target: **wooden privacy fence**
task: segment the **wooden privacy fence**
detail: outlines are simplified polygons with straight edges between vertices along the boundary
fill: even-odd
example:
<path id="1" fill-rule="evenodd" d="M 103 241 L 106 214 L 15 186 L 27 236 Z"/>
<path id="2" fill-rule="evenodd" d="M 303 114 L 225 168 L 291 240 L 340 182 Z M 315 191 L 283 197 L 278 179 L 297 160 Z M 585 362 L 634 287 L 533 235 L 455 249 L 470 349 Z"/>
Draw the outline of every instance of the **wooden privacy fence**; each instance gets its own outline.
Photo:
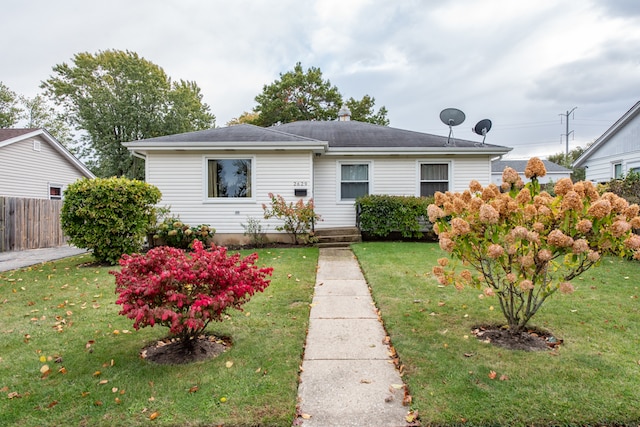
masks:
<path id="1" fill-rule="evenodd" d="M 60 215 L 63 201 L 58 200 L 36 199 L 8 197 L 0 197 L 0 252 L 63 246 L 67 240 L 62 231 L 60 223 Z"/>

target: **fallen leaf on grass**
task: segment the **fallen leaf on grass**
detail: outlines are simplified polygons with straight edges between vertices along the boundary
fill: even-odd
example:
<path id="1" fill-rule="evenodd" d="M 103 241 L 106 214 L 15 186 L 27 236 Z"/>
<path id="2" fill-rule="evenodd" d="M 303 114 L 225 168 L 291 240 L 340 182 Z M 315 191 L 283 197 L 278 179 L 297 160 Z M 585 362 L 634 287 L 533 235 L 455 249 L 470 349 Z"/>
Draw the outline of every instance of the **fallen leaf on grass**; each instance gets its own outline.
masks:
<path id="1" fill-rule="evenodd" d="M 488 375 L 489 379 L 493 380 L 494 379 L 496 378 L 497 374 L 496 372 L 492 370 Z"/>
<path id="2" fill-rule="evenodd" d="M 501 381 L 505 381 L 509 380 L 509 377 L 506 375 L 501 375 L 499 379 Z"/>
<path id="3" fill-rule="evenodd" d="M 192 387 L 187 391 L 190 393 L 194 393 L 198 391 L 199 387 L 198 386 L 194 386 Z"/>
<path id="4" fill-rule="evenodd" d="M 17 392 L 10 392 L 12 393 L 8 393 L 7 397 L 10 399 L 19 398 L 23 397 Z"/>
<path id="5" fill-rule="evenodd" d="M 159 416 L 159 412 L 156 411 L 149 415 L 149 419 L 151 420 L 155 420 Z"/>
<path id="6" fill-rule="evenodd" d="M 50 408 L 51 408 L 57 405 L 58 403 L 59 402 L 55 400 L 51 402 L 50 402 L 47 407 Z"/>
<path id="7" fill-rule="evenodd" d="M 416 411 L 411 411 L 405 416 L 405 420 L 409 423 L 412 423 L 416 421 L 417 421 L 418 416 L 418 412 Z"/>
<path id="8" fill-rule="evenodd" d="M 225 364 L 226 368 L 230 368 L 232 367 L 234 362 L 232 361 L 227 361 Z"/>
<path id="9" fill-rule="evenodd" d="M 97 384 L 102 385 L 104 385 L 108 383 L 110 381 L 106 380 L 102 380 Z"/>
<path id="10" fill-rule="evenodd" d="M 42 374 L 41 378 L 44 378 L 48 376 L 51 372 L 51 371 L 48 365 L 44 364 L 40 369 L 41 374 Z"/>

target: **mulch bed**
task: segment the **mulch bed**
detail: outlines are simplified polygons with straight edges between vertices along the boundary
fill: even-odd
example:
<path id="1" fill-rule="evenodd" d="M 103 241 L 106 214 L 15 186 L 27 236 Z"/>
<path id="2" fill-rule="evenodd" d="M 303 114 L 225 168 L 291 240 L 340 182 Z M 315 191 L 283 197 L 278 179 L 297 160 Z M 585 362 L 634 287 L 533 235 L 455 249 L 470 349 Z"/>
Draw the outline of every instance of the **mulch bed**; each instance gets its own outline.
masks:
<path id="1" fill-rule="evenodd" d="M 530 328 L 520 333 L 513 333 L 508 329 L 501 325 L 480 325 L 472 328 L 472 334 L 476 336 L 479 340 L 504 348 L 512 350 L 537 351 L 543 351 L 553 349 L 562 344 L 563 340 L 556 338 L 551 332 L 536 328 Z"/>
<path id="2" fill-rule="evenodd" d="M 184 344 L 180 339 L 168 337 L 145 346 L 140 353 L 140 357 L 155 363 L 172 365 L 192 363 L 207 360 L 216 357 L 224 352 L 233 344 L 229 337 L 218 337 L 211 335 L 202 335 L 192 341 L 190 346 Z"/>

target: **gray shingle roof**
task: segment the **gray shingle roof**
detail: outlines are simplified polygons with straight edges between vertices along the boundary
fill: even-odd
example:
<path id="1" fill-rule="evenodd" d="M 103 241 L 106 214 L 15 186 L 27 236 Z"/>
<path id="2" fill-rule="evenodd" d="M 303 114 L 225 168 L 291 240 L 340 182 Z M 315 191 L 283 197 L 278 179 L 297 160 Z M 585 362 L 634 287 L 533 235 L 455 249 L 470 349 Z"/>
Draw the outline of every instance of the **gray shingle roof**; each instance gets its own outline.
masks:
<path id="1" fill-rule="evenodd" d="M 525 170 L 528 160 L 501 160 L 497 161 L 492 161 L 492 173 L 502 173 L 506 167 L 510 167 L 516 170 L 518 173 L 523 174 Z M 571 170 L 548 160 L 542 160 L 546 168 L 547 172 L 566 173 L 572 172 Z"/>
<path id="2" fill-rule="evenodd" d="M 447 142 L 447 137 L 405 130 L 355 121 L 299 121 L 271 127 L 288 133 L 307 137 L 328 142 L 330 147 L 339 148 L 391 148 L 414 147 L 445 147 Z M 452 138 L 450 146 L 454 147 L 473 148 L 481 146 L 480 142 L 471 141 Z M 485 143 L 485 147 L 503 148 L 502 147 Z"/>
<path id="3" fill-rule="evenodd" d="M 130 142 L 123 144 L 130 149 L 155 148 L 168 149 L 181 147 L 200 148 L 221 148 L 231 144 L 235 148 L 252 149 L 260 149 L 278 146 L 285 148 L 301 148 L 318 150 L 325 149 L 341 152 L 352 151 L 365 152 L 369 150 L 376 153 L 397 152 L 468 152 L 504 154 L 512 148 L 453 138 L 447 145 L 447 137 L 405 130 L 355 121 L 301 121 L 265 128 L 246 124 L 166 136 Z"/>
<path id="4" fill-rule="evenodd" d="M 4 141 L 19 136 L 23 135 L 28 134 L 39 129 L 37 128 L 6 128 L 4 129 L 0 129 L 0 141 Z"/>
<path id="5" fill-rule="evenodd" d="M 165 136 L 141 140 L 145 142 L 215 142 L 263 142 L 310 141 L 307 137 L 286 133 L 275 128 L 265 128 L 247 124 L 240 124 L 240 125 L 218 128 L 214 128 L 205 130 Z"/>

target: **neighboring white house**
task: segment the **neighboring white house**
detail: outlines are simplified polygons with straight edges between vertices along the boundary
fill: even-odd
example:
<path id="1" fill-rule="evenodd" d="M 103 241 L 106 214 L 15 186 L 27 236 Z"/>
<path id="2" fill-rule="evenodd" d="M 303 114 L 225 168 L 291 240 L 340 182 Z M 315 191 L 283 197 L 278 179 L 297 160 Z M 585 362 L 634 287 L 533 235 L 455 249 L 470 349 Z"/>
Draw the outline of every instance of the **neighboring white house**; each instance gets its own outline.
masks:
<path id="1" fill-rule="evenodd" d="M 316 211 L 323 219 L 315 225 L 316 229 L 350 227 L 356 224 L 355 198 L 367 194 L 418 196 L 432 195 L 436 191 L 463 191 L 474 178 L 486 186 L 491 180 L 491 159 L 508 153 L 511 148 L 427 134 L 347 120 L 343 121 L 303 121 L 265 128 L 245 124 L 136 141 L 123 144 L 135 154 L 145 159 L 146 181 L 158 187 L 162 193 L 162 205 L 166 205 L 186 223 L 194 225 L 205 223 L 217 228 L 216 242 L 228 244 L 242 241 L 243 227 L 249 217 L 260 220 L 272 232 L 280 222 L 274 219 L 267 221 L 263 219 L 263 204 L 269 204 L 268 193 L 279 194 L 287 201 L 313 198 Z"/>
<path id="2" fill-rule="evenodd" d="M 598 183 L 602 183 L 622 177 L 630 172 L 640 172 L 640 102 L 638 102 L 618 120 L 601 136 L 573 163 L 573 167 L 584 167 L 586 174 L 586 179 Z"/>
<path id="3" fill-rule="evenodd" d="M 502 174 L 505 168 L 508 167 L 515 169 L 522 178 L 525 183 L 529 181 L 525 176 L 524 173 L 528 160 L 494 160 L 492 163 L 492 182 L 499 186 L 502 184 Z M 539 184 L 545 184 L 551 182 L 556 182 L 562 178 L 570 178 L 572 170 L 547 160 L 541 160 L 544 164 L 547 172 L 544 177 L 539 178 Z"/>
<path id="4" fill-rule="evenodd" d="M 95 177 L 87 167 L 74 156 L 59 142 L 44 129 L 0 129 L 0 196 L 60 200 L 62 196 L 64 189 L 79 178 L 91 178 Z"/>

